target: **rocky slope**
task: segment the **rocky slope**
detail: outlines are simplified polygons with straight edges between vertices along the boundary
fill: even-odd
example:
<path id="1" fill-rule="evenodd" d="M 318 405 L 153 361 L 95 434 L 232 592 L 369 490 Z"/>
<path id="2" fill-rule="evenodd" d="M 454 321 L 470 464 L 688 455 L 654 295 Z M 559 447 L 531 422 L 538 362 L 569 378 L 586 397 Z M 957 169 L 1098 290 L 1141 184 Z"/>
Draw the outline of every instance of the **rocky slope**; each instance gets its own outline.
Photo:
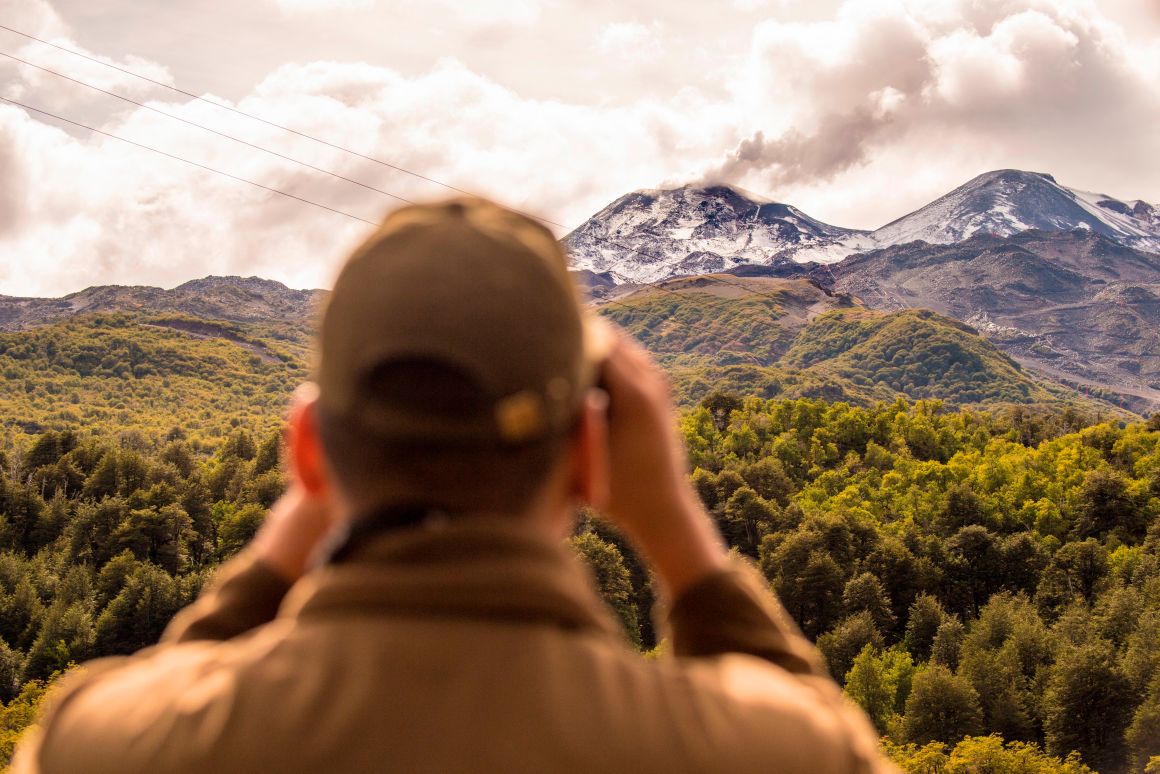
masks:
<path id="1" fill-rule="evenodd" d="M 824 224 L 789 205 L 770 201 L 728 186 L 693 187 L 639 191 L 619 198 L 563 239 L 575 269 L 608 274 L 617 282 L 654 282 L 676 276 L 721 272 L 741 264 L 774 264 L 797 260 L 835 260 L 849 253 L 853 244 L 862 244 L 862 232 Z"/>
<path id="2" fill-rule="evenodd" d="M 1104 236 L 1125 246 L 1147 251 L 1160 252 L 1160 210 L 1142 201 L 1122 201 L 1106 195 L 1082 191 L 1061 185 L 1049 174 L 1006 169 L 985 173 L 929 204 L 873 232 L 872 239 L 877 247 L 895 246 L 919 240 L 933 244 L 950 244 L 978 235 L 1010 236 L 1031 230 L 1056 231 L 1083 230 Z"/>
<path id="3" fill-rule="evenodd" d="M 640 339 L 666 366 L 679 399 L 690 403 L 717 389 L 766 397 L 814 397 L 865 404 L 898 398 L 942 400 L 956 405 L 1041 404 L 1080 407 L 1107 406 L 1035 377 L 968 326 L 927 310 L 879 311 L 869 309 L 847 294 L 831 292 L 813 280 L 710 275 L 677 279 L 626 291 L 598 309 Z"/>
<path id="4" fill-rule="evenodd" d="M 928 308 L 969 323 L 1015 358 L 1060 381 L 1109 389 L 1122 394 L 1134 409 L 1146 413 L 1160 409 L 1160 256 L 1131 249 L 1092 230 L 1063 232 L 1028 231 L 1005 238 L 981 234 L 951 245 L 907 244 L 853 256 L 837 265 L 813 268 L 814 277 L 833 289 L 855 295 L 869 305 L 881 309 Z"/>
<path id="5" fill-rule="evenodd" d="M 563 240 L 576 269 L 606 274 L 615 283 L 648 283 L 673 277 L 733 270 L 740 265 L 783 266 L 797 262 L 834 263 L 854 254 L 920 241 L 931 244 L 952 244 L 977 235 L 1010 236 L 1032 230 L 1063 232 L 1080 230 L 1106 237 L 1120 245 L 1142 251 L 1160 252 L 1160 210 L 1141 200 L 1125 201 L 1060 185 L 1050 175 L 1016 170 L 1000 170 L 983 174 L 920 209 L 869 233 L 822 223 L 790 205 L 766 200 L 735 188 L 716 186 L 640 191 L 624 196 L 599 212 Z"/>

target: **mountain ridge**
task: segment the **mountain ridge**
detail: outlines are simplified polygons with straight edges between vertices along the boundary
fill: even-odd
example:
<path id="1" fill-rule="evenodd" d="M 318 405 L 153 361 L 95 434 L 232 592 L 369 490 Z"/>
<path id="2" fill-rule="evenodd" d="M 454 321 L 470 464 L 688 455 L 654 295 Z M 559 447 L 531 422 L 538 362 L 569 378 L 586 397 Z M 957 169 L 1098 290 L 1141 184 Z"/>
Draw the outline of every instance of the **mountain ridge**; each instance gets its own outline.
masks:
<path id="1" fill-rule="evenodd" d="M 131 312 L 162 314 L 190 314 L 197 317 L 235 322 L 281 322 L 299 327 L 311 324 L 326 290 L 294 290 L 277 281 L 256 277 L 210 276 L 188 281 L 169 289 L 145 285 L 96 285 L 59 297 L 28 297 L 0 296 L 0 330 L 17 330 L 67 319 L 81 314 Z"/>
<path id="2" fill-rule="evenodd" d="M 766 199 L 734 187 L 691 185 L 668 189 L 644 189 L 619 197 L 561 240 L 571 254 L 573 269 L 608 273 L 616 282 L 647 283 L 684 275 L 729 271 L 741 265 L 779 265 L 811 262 L 833 264 L 857 254 L 918 241 L 933 244 L 955 243 L 980 233 L 1006 237 L 1031 230 L 1070 231 L 1080 229 L 1103 235 L 1126 247 L 1160 254 L 1160 209 L 1142 200 L 1123 200 L 1064 186 L 1048 173 L 1003 169 L 985 172 L 931 202 L 872 231 L 844 228 L 814 219 L 792 205 Z"/>

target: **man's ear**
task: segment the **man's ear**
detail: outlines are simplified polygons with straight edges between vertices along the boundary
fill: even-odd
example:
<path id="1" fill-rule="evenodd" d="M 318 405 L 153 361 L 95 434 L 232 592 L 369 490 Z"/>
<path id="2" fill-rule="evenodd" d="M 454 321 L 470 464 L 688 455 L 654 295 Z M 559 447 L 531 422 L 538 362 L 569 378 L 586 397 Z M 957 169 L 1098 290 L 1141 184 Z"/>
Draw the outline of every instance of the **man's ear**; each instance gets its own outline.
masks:
<path id="1" fill-rule="evenodd" d="M 296 389 L 290 408 L 286 432 L 287 458 L 291 474 L 306 490 L 311 496 L 320 497 L 328 493 L 329 483 L 318 425 L 317 404 L 317 390 L 311 383 Z"/>
<path id="2" fill-rule="evenodd" d="M 590 390 L 583 402 L 572 442 L 572 494 L 581 502 L 598 510 L 606 506 L 610 496 L 610 481 L 608 439 L 608 396 L 601 390 Z"/>

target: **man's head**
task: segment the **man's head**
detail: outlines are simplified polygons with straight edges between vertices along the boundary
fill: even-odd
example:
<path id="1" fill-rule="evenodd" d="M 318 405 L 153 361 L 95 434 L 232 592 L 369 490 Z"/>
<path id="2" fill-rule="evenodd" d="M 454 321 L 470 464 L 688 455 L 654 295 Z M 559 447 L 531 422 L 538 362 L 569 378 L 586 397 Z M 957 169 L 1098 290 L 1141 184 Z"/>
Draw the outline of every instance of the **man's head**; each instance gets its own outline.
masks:
<path id="1" fill-rule="evenodd" d="M 595 381 L 600 336 L 583 311 L 562 251 L 550 232 L 532 220 L 477 198 L 399 209 L 351 256 L 339 275 L 322 317 L 315 374 L 318 391 L 306 432 L 317 440 L 328 481 L 358 510 L 388 504 L 426 505 L 454 512 L 518 512 L 528 506 L 584 432 L 586 400 Z"/>

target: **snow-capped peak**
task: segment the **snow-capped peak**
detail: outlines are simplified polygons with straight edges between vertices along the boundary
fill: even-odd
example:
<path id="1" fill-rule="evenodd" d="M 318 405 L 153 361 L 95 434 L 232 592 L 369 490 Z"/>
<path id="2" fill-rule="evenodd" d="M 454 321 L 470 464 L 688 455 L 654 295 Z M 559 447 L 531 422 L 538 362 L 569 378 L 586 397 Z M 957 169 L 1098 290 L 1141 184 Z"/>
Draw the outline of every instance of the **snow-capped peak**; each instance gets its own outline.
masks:
<path id="1" fill-rule="evenodd" d="M 863 233 L 820 222 L 791 206 L 766 199 L 730 186 L 714 185 L 657 190 L 641 190 L 619 198 L 571 233 L 563 240 L 571 255 L 573 268 L 612 273 L 618 282 L 652 282 L 679 275 L 719 272 L 741 264 L 769 264 L 798 258 L 806 252 L 812 259 L 825 258 L 827 251 L 836 251 L 831 261 L 851 252 L 843 243 Z"/>
<path id="2" fill-rule="evenodd" d="M 984 234 L 1006 237 L 1033 229 L 1049 231 L 1088 230 L 1140 251 L 1160 253 L 1160 208 L 1139 200 L 1125 201 L 1060 185 L 1051 174 L 1006 169 L 984 173 L 927 205 L 871 233 L 824 224 L 793 207 L 726 185 L 694 186 L 633 192 L 613 202 L 563 239 L 575 269 L 607 273 L 617 282 L 654 282 L 676 276 L 727 271 L 741 264 L 771 265 L 790 261 L 832 263 L 855 253 L 917 241 L 946 245 Z"/>
<path id="3" fill-rule="evenodd" d="M 1139 249 L 1160 251 L 1160 216 L 1153 207 L 1141 201 L 1125 202 L 1100 194 L 1087 193 L 1061 185 L 1049 174 L 1006 169 L 982 174 L 931 203 L 873 232 L 872 239 L 878 246 L 890 246 L 919 240 L 937 244 L 955 243 L 977 234 L 1008 236 L 1032 229 L 1055 231 L 1086 229 Z"/>

